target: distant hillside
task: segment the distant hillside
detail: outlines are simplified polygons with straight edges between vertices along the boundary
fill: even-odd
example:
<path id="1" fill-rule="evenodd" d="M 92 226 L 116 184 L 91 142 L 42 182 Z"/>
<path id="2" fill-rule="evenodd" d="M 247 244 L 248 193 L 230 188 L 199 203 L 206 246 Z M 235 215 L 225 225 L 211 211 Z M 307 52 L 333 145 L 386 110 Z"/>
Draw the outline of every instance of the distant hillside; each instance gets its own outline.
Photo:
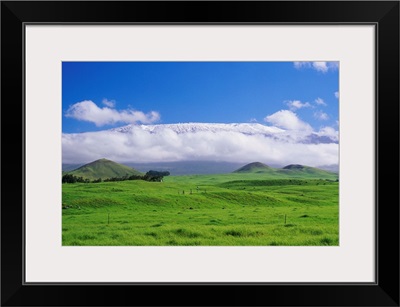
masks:
<path id="1" fill-rule="evenodd" d="M 133 175 L 143 175 L 142 173 L 130 167 L 105 159 L 100 159 L 84 165 L 72 171 L 68 172 L 68 173 L 73 175 L 77 177 L 82 177 L 85 179 L 95 180 L 99 178 L 104 179 L 116 177 L 122 177 L 126 175 L 130 176 Z"/>
<path id="2" fill-rule="evenodd" d="M 303 170 L 307 168 L 311 168 L 309 167 L 307 167 L 303 165 L 295 164 L 291 164 L 289 165 L 288 165 L 284 167 L 283 168 L 283 169 L 294 170 Z"/>
<path id="3" fill-rule="evenodd" d="M 234 171 L 234 173 L 260 173 L 269 172 L 273 171 L 273 168 L 272 168 L 267 165 L 260 162 L 252 162 L 254 163 L 250 163 Z"/>
<path id="4" fill-rule="evenodd" d="M 272 176 L 276 178 L 287 178 L 291 177 L 298 178 L 309 178 L 330 179 L 334 180 L 338 178 L 338 174 L 333 172 L 328 171 L 317 168 L 302 165 L 298 164 L 291 164 L 286 166 L 282 168 L 273 168 L 259 162 L 253 162 L 242 167 L 233 172 L 236 173 L 264 173 Z"/>
<path id="5" fill-rule="evenodd" d="M 291 164 L 286 166 L 279 170 L 279 172 L 283 174 L 287 174 L 296 175 L 296 174 L 301 175 L 310 175 L 314 177 L 323 178 L 334 176 L 338 177 L 337 176 L 337 174 L 329 171 L 324 170 L 317 168 L 307 166 L 296 164 Z"/>

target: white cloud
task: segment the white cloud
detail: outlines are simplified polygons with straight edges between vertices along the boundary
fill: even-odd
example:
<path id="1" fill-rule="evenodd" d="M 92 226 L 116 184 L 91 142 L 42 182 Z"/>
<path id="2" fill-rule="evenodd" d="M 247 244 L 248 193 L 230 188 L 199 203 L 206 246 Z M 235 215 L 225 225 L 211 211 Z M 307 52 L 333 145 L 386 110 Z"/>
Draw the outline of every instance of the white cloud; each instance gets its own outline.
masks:
<path id="1" fill-rule="evenodd" d="M 307 123 L 300 120 L 294 112 L 287 110 L 282 110 L 275 113 L 264 118 L 265 121 L 274 125 L 277 127 L 290 130 L 294 130 L 301 131 L 310 132 L 312 131 L 312 127 Z"/>
<path id="2" fill-rule="evenodd" d="M 105 98 L 102 101 L 102 103 L 106 106 L 110 108 L 114 108 L 116 103 L 115 100 L 109 100 Z"/>
<path id="3" fill-rule="evenodd" d="M 327 106 L 327 105 L 323 99 L 319 97 L 316 99 L 315 98 L 315 102 L 318 106 L 319 105 Z"/>
<path id="4" fill-rule="evenodd" d="M 133 125 L 130 131 L 124 132 L 109 130 L 76 134 L 62 134 L 63 163 L 86 163 L 104 157 L 119 162 L 138 162 L 193 161 L 219 161 L 236 162 L 261 161 L 268 164 L 279 164 L 283 165 L 297 163 L 312 166 L 338 164 L 338 144 L 333 142 L 324 144 L 306 144 L 295 139 L 280 137 L 280 134 L 287 132 L 277 129 L 272 138 L 261 134 L 256 135 L 240 133 L 233 131 L 223 131 L 216 133 L 209 131 L 201 131 L 194 133 L 178 133 L 169 128 L 160 129 L 155 132 L 140 125 Z M 302 122 L 294 115 L 281 111 L 269 118 L 272 122 L 283 123 L 292 128 L 309 128 L 308 124 Z M 320 136 L 335 136 L 335 129 L 326 127 L 318 132 L 311 132 Z M 288 135 L 293 135 L 296 131 L 287 131 Z M 287 122 L 289 117 L 291 124 Z"/>
<path id="5" fill-rule="evenodd" d="M 337 90 L 334 94 L 337 99 L 339 99 L 339 93 Z"/>
<path id="6" fill-rule="evenodd" d="M 339 141 L 339 132 L 332 127 L 328 127 L 328 126 L 320 129 L 316 134 L 319 136 L 324 136 L 328 137 L 333 140 L 335 141 Z"/>
<path id="7" fill-rule="evenodd" d="M 325 113 L 321 111 L 317 111 L 315 112 L 314 113 L 314 117 L 319 120 L 328 120 L 329 118 L 328 114 Z"/>
<path id="8" fill-rule="evenodd" d="M 248 121 L 252 123 L 257 123 L 258 122 L 256 118 L 252 118 Z"/>
<path id="9" fill-rule="evenodd" d="M 294 100 L 292 101 L 285 101 L 287 105 L 293 111 L 294 111 L 301 108 L 311 107 L 311 103 L 310 105 L 308 102 L 302 103 L 302 102 L 298 100 Z"/>
<path id="10" fill-rule="evenodd" d="M 328 70 L 329 69 L 327 63 L 325 62 L 312 62 L 312 66 L 315 70 L 320 71 L 326 73 Z"/>
<path id="11" fill-rule="evenodd" d="M 311 62 L 294 62 L 294 66 L 296 69 L 307 68 L 311 67 Z"/>
<path id="12" fill-rule="evenodd" d="M 294 62 L 294 67 L 297 69 L 307 68 L 311 68 L 317 71 L 324 73 L 328 72 L 330 70 L 337 70 L 339 67 L 339 62 L 329 61 L 331 62 L 320 61 L 317 61 L 313 62 Z"/>
<path id="13" fill-rule="evenodd" d="M 152 123 L 157 121 L 161 118 L 158 112 L 152 111 L 146 114 L 140 111 L 130 110 L 120 110 L 120 111 L 107 107 L 99 108 L 94 102 L 89 100 L 84 100 L 86 101 L 79 102 L 69 107 L 69 108 L 66 112 L 65 116 L 79 120 L 91 122 L 96 124 L 96 126 L 103 126 L 108 124 L 123 123 Z"/>

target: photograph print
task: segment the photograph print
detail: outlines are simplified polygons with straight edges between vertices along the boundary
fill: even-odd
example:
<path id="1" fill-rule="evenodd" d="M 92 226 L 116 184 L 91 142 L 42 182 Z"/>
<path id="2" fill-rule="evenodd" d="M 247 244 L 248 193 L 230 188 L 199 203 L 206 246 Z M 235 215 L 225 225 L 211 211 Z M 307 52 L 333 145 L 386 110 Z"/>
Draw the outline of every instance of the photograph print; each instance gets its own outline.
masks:
<path id="1" fill-rule="evenodd" d="M 310 62 L 62 62 L 62 246 L 339 246 L 339 63 L 331 61 Z"/>

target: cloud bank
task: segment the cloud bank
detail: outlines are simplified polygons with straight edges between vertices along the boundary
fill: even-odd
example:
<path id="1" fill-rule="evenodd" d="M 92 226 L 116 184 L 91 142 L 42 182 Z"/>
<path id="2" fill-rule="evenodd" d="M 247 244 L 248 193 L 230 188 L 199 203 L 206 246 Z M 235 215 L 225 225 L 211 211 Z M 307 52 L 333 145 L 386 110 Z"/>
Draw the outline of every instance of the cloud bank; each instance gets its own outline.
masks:
<path id="1" fill-rule="evenodd" d="M 142 123 L 147 124 L 155 122 L 160 119 L 160 115 L 158 112 L 152 111 L 146 114 L 140 111 L 132 110 L 117 110 L 113 108 L 115 106 L 115 102 L 104 99 L 102 104 L 107 105 L 102 108 L 98 107 L 93 101 L 87 100 L 76 103 L 69 107 L 65 114 L 66 117 L 73 118 L 78 120 L 91 122 L 99 127 L 101 126 L 119 123 Z"/>
<path id="2" fill-rule="evenodd" d="M 185 161 L 218 161 L 248 163 L 254 161 L 259 161 L 264 163 L 285 165 L 295 163 L 314 166 L 338 164 L 338 133 L 333 127 L 326 127 L 314 132 L 310 125 L 298 118 L 296 114 L 288 110 L 282 110 L 264 118 L 271 126 L 262 125 L 257 123 L 237 124 L 230 124 L 230 127 L 237 127 L 241 125 L 246 125 L 246 129 L 221 129 L 214 124 L 194 124 L 189 128 L 182 129 L 180 125 L 132 125 L 117 129 L 75 134 L 62 134 L 63 163 L 86 163 L 104 157 L 119 162 L 162 162 Z M 196 125 L 203 125 L 209 128 L 196 129 Z"/>

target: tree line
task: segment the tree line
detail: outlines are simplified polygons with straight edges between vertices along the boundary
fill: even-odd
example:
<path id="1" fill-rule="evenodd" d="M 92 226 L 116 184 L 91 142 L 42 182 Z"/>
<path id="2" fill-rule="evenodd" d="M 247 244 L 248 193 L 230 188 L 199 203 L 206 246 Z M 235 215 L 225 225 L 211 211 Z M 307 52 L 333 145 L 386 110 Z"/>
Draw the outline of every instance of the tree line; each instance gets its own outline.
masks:
<path id="1" fill-rule="evenodd" d="M 170 176 L 170 172 L 166 171 L 162 172 L 150 170 L 144 175 L 127 175 L 120 177 L 114 177 L 103 179 L 99 178 L 94 180 L 90 180 L 86 178 L 75 176 L 71 174 L 66 174 L 62 176 L 62 183 L 90 183 L 111 182 L 115 181 L 138 180 L 142 180 L 154 182 L 162 182 L 164 176 Z"/>

